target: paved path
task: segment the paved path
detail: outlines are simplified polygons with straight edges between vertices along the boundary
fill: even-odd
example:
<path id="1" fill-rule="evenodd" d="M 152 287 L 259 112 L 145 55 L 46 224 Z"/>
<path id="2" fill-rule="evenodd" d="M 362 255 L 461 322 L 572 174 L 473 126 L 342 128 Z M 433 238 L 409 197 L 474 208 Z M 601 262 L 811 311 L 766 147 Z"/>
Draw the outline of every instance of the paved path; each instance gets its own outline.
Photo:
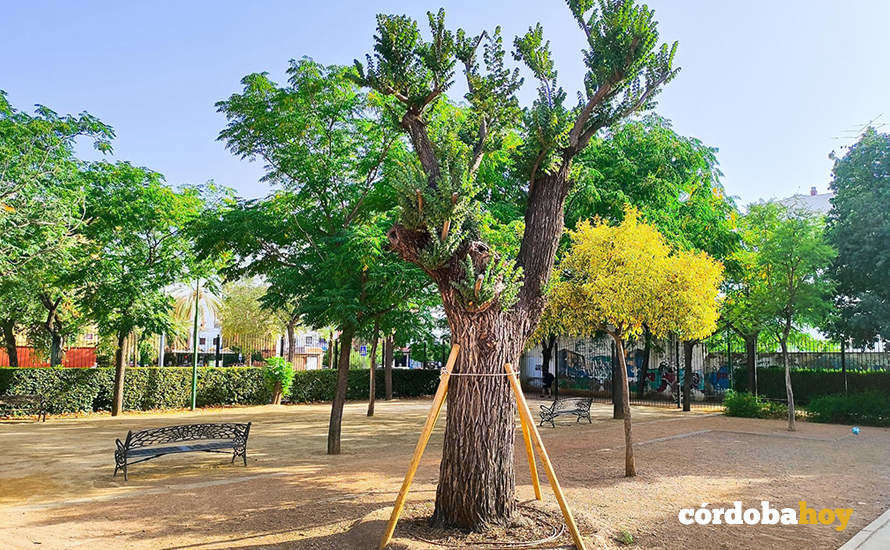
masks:
<path id="1" fill-rule="evenodd" d="M 847 542 L 838 550 L 885 550 L 890 548 L 890 510 L 888 510 L 863 529 Z"/>

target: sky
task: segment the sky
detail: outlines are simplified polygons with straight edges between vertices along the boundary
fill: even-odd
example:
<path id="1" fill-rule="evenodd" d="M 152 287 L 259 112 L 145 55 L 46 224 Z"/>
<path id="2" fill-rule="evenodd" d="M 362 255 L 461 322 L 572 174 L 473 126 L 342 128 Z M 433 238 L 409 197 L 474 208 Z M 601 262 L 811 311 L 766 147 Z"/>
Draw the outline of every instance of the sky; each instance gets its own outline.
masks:
<path id="1" fill-rule="evenodd" d="M 280 82 L 289 59 L 307 56 L 326 64 L 349 64 L 371 50 L 376 13 L 404 13 L 425 21 L 425 11 L 444 7 L 450 27 L 475 32 L 500 25 L 507 42 L 539 21 L 551 43 L 562 86 L 574 97 L 584 77 L 580 51 L 585 42 L 563 2 L 558 0 L 316 1 L 61 2 L 11 0 L 0 10 L 0 87 L 18 109 L 31 110 L 37 102 L 62 113 L 90 112 L 116 129 L 113 160 L 127 160 L 163 173 L 171 185 L 204 183 L 210 179 L 250 197 L 265 195 L 262 165 L 234 158 L 216 138 L 226 121 L 213 104 L 239 90 L 243 75 L 264 71 Z M 890 73 L 886 56 L 890 50 L 890 0 L 791 0 L 775 1 L 651 0 L 663 41 L 680 41 L 676 61 L 682 70 L 661 96 L 656 112 L 672 120 L 675 130 L 718 148 L 724 186 L 741 204 L 829 187 L 832 163 L 829 154 L 853 143 L 858 132 L 870 121 L 890 124 Z M 535 96 L 535 84 L 528 78 L 519 98 L 527 106 Z"/>

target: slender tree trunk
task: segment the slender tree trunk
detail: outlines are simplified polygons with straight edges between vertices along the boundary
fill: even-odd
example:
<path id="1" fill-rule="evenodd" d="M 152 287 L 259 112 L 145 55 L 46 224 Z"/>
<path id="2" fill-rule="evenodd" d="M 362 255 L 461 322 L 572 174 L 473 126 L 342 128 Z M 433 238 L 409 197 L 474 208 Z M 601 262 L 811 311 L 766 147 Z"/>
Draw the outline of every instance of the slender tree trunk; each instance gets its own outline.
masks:
<path id="1" fill-rule="evenodd" d="M 524 343 L 512 314 L 491 309 L 478 314 L 456 309 L 447 310 L 453 342 L 461 346 L 453 373 L 492 374 L 496 376 L 455 376 L 449 380 L 446 428 L 435 508 L 431 522 L 435 525 L 481 530 L 497 525 L 506 525 L 515 513 L 514 441 L 516 405 L 508 382 L 502 374 L 506 363 L 516 364 Z"/>
<path id="2" fill-rule="evenodd" d="M 684 355 L 684 371 L 683 394 L 683 411 L 687 412 L 691 411 L 691 393 L 693 373 L 692 370 L 692 356 L 696 342 L 694 341 L 683 341 Z"/>
<path id="3" fill-rule="evenodd" d="M 621 381 L 622 379 L 619 371 L 626 360 L 624 357 L 619 357 L 621 352 L 616 344 L 612 351 L 613 355 L 612 360 L 612 387 L 613 419 L 624 419 L 623 397 L 624 391 Z M 625 369 L 625 378 L 626 376 L 626 367 Z"/>
<path id="4" fill-rule="evenodd" d="M 624 345 L 622 338 L 617 333 L 610 333 L 614 341 L 618 357 L 619 373 L 620 380 L 619 385 L 624 389 L 621 393 L 621 406 L 623 414 L 625 441 L 625 477 L 634 477 L 636 473 L 633 446 L 632 427 L 631 412 L 629 400 L 629 390 Z"/>
<path id="5" fill-rule="evenodd" d="M 118 416 L 123 409 L 124 388 L 125 370 L 125 348 L 126 332 L 119 332 L 117 336 L 117 350 L 115 356 L 115 376 L 111 416 Z"/>
<path id="6" fill-rule="evenodd" d="M 785 381 L 788 410 L 788 431 L 796 431 L 795 420 L 795 407 L 790 372 L 790 365 L 787 347 L 787 342 L 788 336 L 786 332 L 780 341 L 782 351 L 783 361 L 785 372 Z"/>
<path id="7" fill-rule="evenodd" d="M 14 328 L 15 328 L 15 321 L 11 319 L 7 319 L 1 322 L 5 349 L 7 353 L 10 367 L 18 367 L 19 365 L 17 351 L 17 347 Z"/>
<path id="8" fill-rule="evenodd" d="M 643 325 L 644 351 L 643 361 L 638 378 L 638 383 L 637 388 L 639 398 L 644 398 L 648 387 L 648 374 L 651 352 L 651 334 L 647 325 Z"/>
<path id="9" fill-rule="evenodd" d="M 749 392 L 755 395 L 757 394 L 756 365 L 757 343 L 758 338 L 757 335 L 750 335 L 745 337 L 746 358 L 749 382 Z"/>
<path id="10" fill-rule="evenodd" d="M 392 400 L 393 396 L 393 385 L 392 376 L 394 357 L 394 340 L 393 336 L 388 336 L 384 343 L 384 370 L 385 400 Z"/>
<path id="11" fill-rule="evenodd" d="M 339 339 L 340 345 L 340 351 L 338 359 L 338 372 L 337 383 L 331 411 L 327 447 L 327 454 L 340 454 L 340 439 L 343 409 L 345 404 L 348 380 L 349 362 L 352 341 L 355 330 L 350 327 L 343 330 Z"/>
<path id="12" fill-rule="evenodd" d="M 369 392 L 369 399 L 367 415 L 373 417 L 376 397 L 376 379 L 375 375 L 376 371 L 376 355 L 378 342 L 377 333 L 377 328 L 375 323 L 375 329 L 373 334 L 370 352 Z"/>
<path id="13" fill-rule="evenodd" d="M 292 369 L 294 367 L 295 355 L 296 342 L 295 337 L 296 319 L 291 319 L 287 325 L 288 350 L 287 355 L 287 360 L 290 364 Z"/>

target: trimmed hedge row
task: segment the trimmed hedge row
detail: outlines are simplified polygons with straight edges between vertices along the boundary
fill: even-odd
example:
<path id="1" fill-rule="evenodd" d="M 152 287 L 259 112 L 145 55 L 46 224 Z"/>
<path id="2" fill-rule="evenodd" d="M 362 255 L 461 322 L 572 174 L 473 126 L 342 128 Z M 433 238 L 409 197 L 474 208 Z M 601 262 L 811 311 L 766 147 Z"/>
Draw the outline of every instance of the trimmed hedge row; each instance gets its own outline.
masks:
<path id="1" fill-rule="evenodd" d="M 47 397 L 49 413 L 59 413 L 110 410 L 113 390 L 114 368 L 78 369 L 28 368 L 0 368 L 0 394 L 38 394 Z M 192 368 L 170 367 L 127 368 L 125 380 L 124 409 L 129 410 L 144 410 L 187 407 L 190 403 Z M 271 400 L 271 393 L 264 382 L 262 368 L 250 367 L 198 367 L 197 405 L 204 406 L 266 404 Z M 289 398 L 293 402 L 329 401 L 333 399 L 337 375 L 336 370 L 297 371 Z M 439 378 L 438 371 L 393 369 L 393 394 L 398 397 L 413 397 L 435 393 Z M 347 399 L 368 399 L 369 372 L 366 368 L 349 371 Z M 376 372 L 376 394 L 382 398 L 384 392 L 383 369 Z"/>
<path id="2" fill-rule="evenodd" d="M 838 370 L 821 370 L 791 369 L 791 379 L 796 403 L 805 404 L 819 396 L 845 393 L 843 373 Z M 876 392 L 890 397 L 890 371 L 847 371 L 848 393 Z M 784 369 L 779 367 L 757 368 L 758 396 L 774 399 L 785 399 L 786 395 L 784 373 Z M 741 368 L 734 371 L 734 389 L 739 392 L 749 392 L 747 369 Z"/>
<path id="3" fill-rule="evenodd" d="M 810 421 L 828 423 L 857 424 L 873 426 L 890 426 L 890 397 L 874 392 L 857 394 L 825 396 L 814 399 L 807 408 Z"/>

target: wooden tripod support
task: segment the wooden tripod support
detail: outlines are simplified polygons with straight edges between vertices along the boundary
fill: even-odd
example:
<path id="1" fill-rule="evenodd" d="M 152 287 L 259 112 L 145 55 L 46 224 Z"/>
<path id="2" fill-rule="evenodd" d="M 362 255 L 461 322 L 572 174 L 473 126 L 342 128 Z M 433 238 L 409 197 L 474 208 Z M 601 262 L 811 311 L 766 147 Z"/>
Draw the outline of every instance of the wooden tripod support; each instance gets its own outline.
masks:
<path id="1" fill-rule="evenodd" d="M 505 368 L 507 377 L 516 397 L 517 406 L 536 499 L 542 500 L 536 462 L 533 450 L 533 443 L 537 450 L 577 550 L 586 550 L 585 546 L 557 479 L 551 462 L 533 420 L 519 382 L 510 364 L 506 364 Z M 440 413 L 447 393 L 448 381 L 459 351 L 459 345 L 453 345 L 427 418 L 412 457 L 409 468 L 397 497 L 389 520 L 379 546 L 379 550 L 384 550 L 390 542 L 424 451 Z"/>

